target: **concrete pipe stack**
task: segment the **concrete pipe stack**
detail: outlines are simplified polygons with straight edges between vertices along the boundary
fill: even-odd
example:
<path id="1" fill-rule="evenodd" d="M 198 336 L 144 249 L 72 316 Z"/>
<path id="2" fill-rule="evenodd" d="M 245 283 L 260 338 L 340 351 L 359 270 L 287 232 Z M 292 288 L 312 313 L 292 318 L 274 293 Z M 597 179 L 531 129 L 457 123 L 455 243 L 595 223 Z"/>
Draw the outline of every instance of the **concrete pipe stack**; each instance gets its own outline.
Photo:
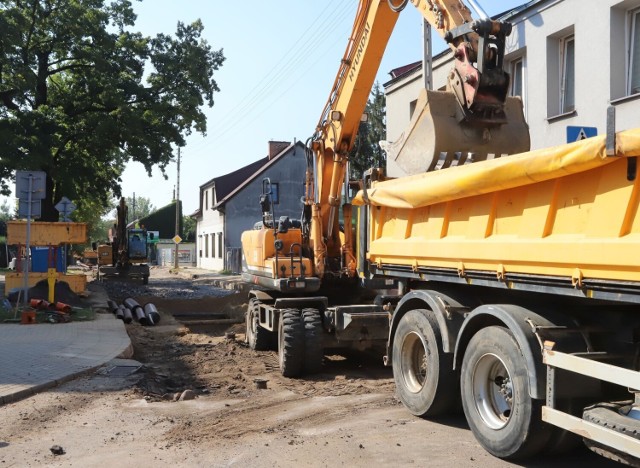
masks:
<path id="1" fill-rule="evenodd" d="M 138 303 L 134 298 L 127 298 L 121 304 L 117 304 L 115 301 L 109 300 L 107 302 L 108 309 L 119 319 L 123 320 L 124 323 L 128 324 L 133 322 L 134 320 L 144 326 L 152 326 L 156 324 L 160 321 L 160 315 L 156 307 L 153 303 L 148 303 L 143 306 Z"/>

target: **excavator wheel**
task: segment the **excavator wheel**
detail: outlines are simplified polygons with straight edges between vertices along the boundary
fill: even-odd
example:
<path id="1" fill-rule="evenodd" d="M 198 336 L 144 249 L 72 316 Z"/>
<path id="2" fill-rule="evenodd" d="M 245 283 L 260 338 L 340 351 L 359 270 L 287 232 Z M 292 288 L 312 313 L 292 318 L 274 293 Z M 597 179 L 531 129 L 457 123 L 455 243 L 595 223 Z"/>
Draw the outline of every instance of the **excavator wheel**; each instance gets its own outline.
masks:
<path id="1" fill-rule="evenodd" d="M 304 345 L 305 335 L 304 324 L 301 318 L 300 310 L 294 309 L 283 309 L 280 315 L 278 334 L 278 350 L 280 370 L 283 376 L 288 377 L 297 377 L 302 374 L 304 361 Z"/>
<path id="2" fill-rule="evenodd" d="M 302 318 L 304 325 L 305 356 L 304 365 L 304 370 L 305 374 L 313 374 L 321 371 L 323 362 L 323 335 L 322 318 L 318 309 L 312 308 L 306 308 L 302 310 Z"/>
<path id="3" fill-rule="evenodd" d="M 260 326 L 259 321 L 259 313 L 260 303 L 257 298 L 250 298 L 245 320 L 246 326 L 245 339 L 251 350 L 262 351 L 270 349 L 272 332 Z"/>

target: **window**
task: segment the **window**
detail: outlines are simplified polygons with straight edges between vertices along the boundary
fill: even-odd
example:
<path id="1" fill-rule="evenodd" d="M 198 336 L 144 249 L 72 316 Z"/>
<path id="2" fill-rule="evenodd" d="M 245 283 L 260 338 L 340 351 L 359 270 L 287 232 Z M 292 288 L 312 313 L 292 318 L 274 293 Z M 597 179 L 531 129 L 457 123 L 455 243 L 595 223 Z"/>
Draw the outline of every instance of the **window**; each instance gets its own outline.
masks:
<path id="1" fill-rule="evenodd" d="M 274 204 L 279 204 L 279 183 L 271 183 L 271 202 Z"/>
<path id="2" fill-rule="evenodd" d="M 204 236 L 204 241 L 205 257 L 208 258 L 209 256 L 209 250 L 208 246 L 209 242 L 209 236 L 210 235 L 206 234 Z"/>
<path id="3" fill-rule="evenodd" d="M 629 11 L 628 32 L 628 51 L 627 68 L 628 72 L 627 81 L 627 94 L 630 95 L 640 93 L 640 8 Z"/>
<path id="4" fill-rule="evenodd" d="M 524 57 L 520 57 L 510 62 L 509 66 L 509 70 L 511 82 L 509 92 L 511 96 L 519 96 L 522 100 L 524 108 L 525 103 L 524 90 Z"/>
<path id="5" fill-rule="evenodd" d="M 222 233 L 218 233 L 217 235 L 218 245 L 218 258 L 222 258 Z"/>
<path id="6" fill-rule="evenodd" d="M 209 207 L 209 203 L 208 190 L 205 190 L 204 194 L 205 202 L 205 208 L 207 211 Z"/>
<path id="7" fill-rule="evenodd" d="M 575 110 L 575 40 L 573 35 L 560 39 L 560 53 L 561 75 L 560 98 L 560 103 L 561 113 L 568 113 Z"/>
<path id="8" fill-rule="evenodd" d="M 215 234 L 212 233 L 211 236 L 211 257 L 214 258 L 215 258 Z"/>

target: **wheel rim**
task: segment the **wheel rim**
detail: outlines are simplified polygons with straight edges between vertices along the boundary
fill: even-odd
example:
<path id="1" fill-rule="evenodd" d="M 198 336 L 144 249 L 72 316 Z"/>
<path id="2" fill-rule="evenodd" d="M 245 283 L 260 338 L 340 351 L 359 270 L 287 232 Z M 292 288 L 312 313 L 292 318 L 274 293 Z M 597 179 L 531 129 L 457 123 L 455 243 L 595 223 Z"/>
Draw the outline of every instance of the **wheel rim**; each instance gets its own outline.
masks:
<path id="1" fill-rule="evenodd" d="M 501 429 L 508 423 L 513 405 L 513 383 L 507 368 L 502 360 L 494 354 L 484 354 L 477 362 L 474 368 L 472 378 L 474 399 L 476 410 L 487 426 L 493 429 Z"/>
<path id="2" fill-rule="evenodd" d="M 402 372 L 402 376 L 406 384 L 406 388 L 413 393 L 418 393 L 424 386 L 427 375 L 427 363 L 426 346 L 421 336 L 414 332 L 410 332 L 404 338 L 401 350 L 402 359 L 401 360 L 402 364 L 401 368 Z"/>

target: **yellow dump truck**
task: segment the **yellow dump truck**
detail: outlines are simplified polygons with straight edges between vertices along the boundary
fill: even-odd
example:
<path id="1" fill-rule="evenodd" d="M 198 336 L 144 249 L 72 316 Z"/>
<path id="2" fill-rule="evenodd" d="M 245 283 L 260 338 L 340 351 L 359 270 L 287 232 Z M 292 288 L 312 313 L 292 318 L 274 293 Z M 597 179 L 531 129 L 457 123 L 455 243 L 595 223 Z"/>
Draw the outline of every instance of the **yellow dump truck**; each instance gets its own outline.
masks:
<path id="1" fill-rule="evenodd" d="M 636 159 L 640 154 L 640 130 L 631 130 L 561 146 L 387 181 L 372 181 L 353 201 L 362 206 L 359 266 L 362 276 L 392 278 L 399 282 L 401 292 L 394 304 L 385 363 L 392 366 L 399 398 L 414 415 L 434 416 L 454 409 L 460 400 L 474 436 L 490 453 L 503 458 L 516 458 L 570 445 L 581 436 L 594 451 L 637 465 L 640 454 L 638 407 L 640 339 L 640 220 L 638 213 L 640 189 Z"/>

